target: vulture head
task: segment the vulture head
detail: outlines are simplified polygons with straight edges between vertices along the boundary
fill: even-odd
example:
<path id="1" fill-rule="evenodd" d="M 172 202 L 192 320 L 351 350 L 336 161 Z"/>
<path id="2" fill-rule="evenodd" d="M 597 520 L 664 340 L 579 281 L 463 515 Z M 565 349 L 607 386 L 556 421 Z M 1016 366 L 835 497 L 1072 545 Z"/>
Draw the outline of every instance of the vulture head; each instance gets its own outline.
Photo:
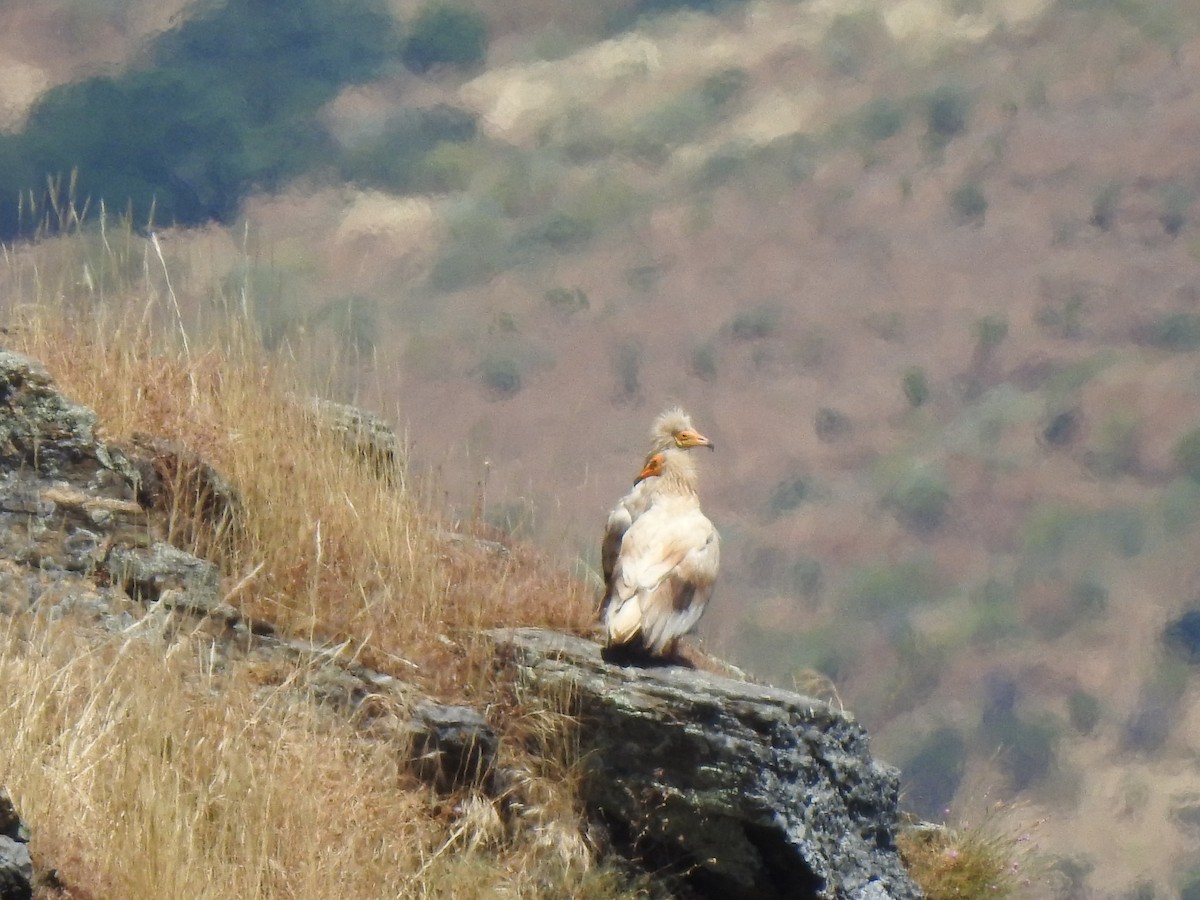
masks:
<path id="1" fill-rule="evenodd" d="M 667 455 L 665 451 L 660 451 L 650 456 L 635 480 L 634 484 L 636 485 L 649 478 L 658 477 L 662 475 L 666 469 L 667 465 Z"/>
<path id="2" fill-rule="evenodd" d="M 679 407 L 674 407 L 660 414 L 653 423 L 650 436 L 651 454 L 672 448 L 689 449 L 696 447 L 714 448 L 713 442 L 695 429 L 688 414 Z"/>

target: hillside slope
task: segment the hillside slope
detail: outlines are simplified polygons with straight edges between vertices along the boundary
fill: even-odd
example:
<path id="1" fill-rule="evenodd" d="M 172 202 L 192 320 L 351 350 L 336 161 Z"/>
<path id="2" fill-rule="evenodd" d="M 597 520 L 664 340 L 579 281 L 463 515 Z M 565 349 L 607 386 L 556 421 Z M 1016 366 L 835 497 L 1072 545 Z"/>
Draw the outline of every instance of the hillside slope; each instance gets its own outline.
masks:
<path id="1" fill-rule="evenodd" d="M 731 3 L 710 14 L 677 10 L 635 19 L 624 4 L 603 4 L 604 21 L 539 20 L 537 3 L 489 9 L 494 35 L 485 68 L 399 72 L 342 93 L 320 115 L 342 147 L 418 160 L 401 174 L 348 183 L 320 176 L 244 202 L 238 225 L 162 235 L 183 315 L 201 319 L 215 307 L 252 315 L 271 341 L 327 379 L 331 355 L 358 367 L 327 387 L 395 416 L 422 464 L 438 470 L 465 519 L 479 509 L 493 526 L 538 539 L 564 559 L 592 562 L 602 514 L 634 474 L 648 421 L 668 402 L 683 402 L 719 448 L 705 469 L 704 504 L 726 539 L 721 587 L 701 630 L 736 661 L 782 684 L 820 672 L 904 767 L 911 804 L 925 814 L 973 815 L 996 799 L 1023 801 L 1064 882 L 1121 896 L 1150 884 L 1181 891 L 1193 882 L 1190 782 L 1197 740 L 1189 657 L 1163 638 L 1195 602 L 1194 548 L 1200 504 L 1193 436 L 1200 423 L 1200 321 L 1195 204 L 1200 20 L 1189 4 L 1049 2 Z M 413 109 L 476 114 L 478 130 L 437 141 L 408 129 Z"/>

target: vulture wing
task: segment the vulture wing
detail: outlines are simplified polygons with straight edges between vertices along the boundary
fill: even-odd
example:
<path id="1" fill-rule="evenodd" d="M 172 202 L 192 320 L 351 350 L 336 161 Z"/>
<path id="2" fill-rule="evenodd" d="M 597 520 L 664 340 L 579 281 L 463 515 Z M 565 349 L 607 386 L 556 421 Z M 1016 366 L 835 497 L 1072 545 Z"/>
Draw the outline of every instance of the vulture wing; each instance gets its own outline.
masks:
<path id="1" fill-rule="evenodd" d="M 609 514 L 602 542 L 601 559 L 605 590 L 605 597 L 610 592 L 613 572 L 624 537 L 634 520 L 644 513 L 650 503 L 653 482 L 643 480 L 636 483 L 629 493 L 621 499 Z"/>
<path id="2" fill-rule="evenodd" d="M 601 558 L 604 583 L 604 599 L 611 593 L 612 574 L 625 534 L 633 522 L 649 508 L 658 485 L 657 478 L 662 474 L 666 461 L 665 453 L 661 452 L 652 455 L 647 461 L 632 488 L 611 511 L 607 521 L 601 549 Z"/>

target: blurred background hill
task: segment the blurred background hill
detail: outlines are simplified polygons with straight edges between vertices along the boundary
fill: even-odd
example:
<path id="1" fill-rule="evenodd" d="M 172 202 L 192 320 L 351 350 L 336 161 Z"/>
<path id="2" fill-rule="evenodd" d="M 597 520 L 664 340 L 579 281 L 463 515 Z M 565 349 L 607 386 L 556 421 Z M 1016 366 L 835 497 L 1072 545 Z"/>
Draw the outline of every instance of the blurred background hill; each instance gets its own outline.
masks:
<path id="1" fill-rule="evenodd" d="M 0 7 L 0 235 L 11 258 L 59 262 L 84 282 L 87 302 L 105 303 L 105 282 L 87 273 L 88 243 L 120 216 L 159 235 L 183 317 L 247 316 L 272 351 L 301 362 L 325 394 L 380 410 L 408 434 L 414 463 L 437 472 L 452 508 L 551 551 L 582 578 L 593 577 L 602 517 L 636 473 L 650 419 L 669 403 L 682 402 L 719 449 L 704 461 L 704 505 L 725 536 L 721 585 L 701 629 L 711 648 L 767 680 L 829 689 L 871 729 L 879 754 L 905 768 L 905 805 L 927 818 L 977 816 L 994 801 L 1017 801 L 1056 871 L 1062 897 L 1200 897 L 1200 718 L 1193 669 L 1200 657 L 1200 230 L 1200 8 L 1183 0 L 809 0 L 601 0 L 592 4 L 230 0 L 223 4 L 18 0 Z"/>

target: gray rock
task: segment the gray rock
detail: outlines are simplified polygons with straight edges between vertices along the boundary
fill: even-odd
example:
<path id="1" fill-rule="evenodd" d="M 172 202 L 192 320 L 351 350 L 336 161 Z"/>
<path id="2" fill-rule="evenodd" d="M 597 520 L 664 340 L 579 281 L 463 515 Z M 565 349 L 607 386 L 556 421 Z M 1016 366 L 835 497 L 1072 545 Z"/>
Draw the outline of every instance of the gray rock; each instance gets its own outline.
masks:
<path id="1" fill-rule="evenodd" d="M 426 701 L 415 706 L 409 728 L 411 737 L 413 766 L 418 776 L 442 790 L 451 790 L 464 786 L 480 786 L 487 790 L 495 768 L 499 739 L 482 714 L 473 708 Z"/>
<path id="2" fill-rule="evenodd" d="M 609 825 L 614 839 L 651 864 L 676 870 L 700 895 L 761 900 L 788 898 L 830 900 L 914 900 L 922 895 L 904 870 L 895 847 L 899 772 L 871 758 L 868 736 L 852 717 L 817 699 L 675 666 L 644 668 L 614 666 L 602 661 L 598 647 L 590 641 L 536 629 L 506 629 L 493 633 L 500 654 L 513 663 L 528 686 L 552 698 L 570 696 L 579 719 L 584 799 L 591 813 Z"/>
<path id="3" fill-rule="evenodd" d="M 311 406 L 319 421 L 325 424 L 342 442 L 348 451 L 370 465 L 382 478 L 389 479 L 395 476 L 402 461 L 400 442 L 393 428 L 378 415 L 358 407 L 321 399 L 312 399 Z"/>
<path id="4" fill-rule="evenodd" d="M 33 867 L 28 845 L 5 836 L 0 836 L 0 900 L 29 900 L 32 894 Z"/>
<path id="5" fill-rule="evenodd" d="M 111 549 L 105 562 L 105 566 L 113 582 L 123 588 L 131 597 L 147 602 L 157 601 L 168 591 L 177 592 L 169 595 L 173 606 L 183 606 L 201 614 L 210 611 L 216 612 L 220 603 L 219 572 L 214 564 L 163 542 L 157 542 L 148 547 L 134 547 L 118 546 Z"/>
<path id="6" fill-rule="evenodd" d="M 19 818 L 8 792 L 0 788 L 0 900 L 28 900 L 32 894 L 33 865 L 28 846 L 29 832 Z"/>
<path id="7" fill-rule="evenodd" d="M 100 474 L 100 469 L 116 474 L 119 480 L 132 485 L 137 476 L 126 459 L 97 438 L 95 432 L 96 415 L 92 410 L 71 403 L 58 392 L 45 369 L 35 361 L 15 353 L 0 350 L 0 464 L 5 468 L 29 467 L 45 475 L 60 475 L 82 466 L 92 468 L 97 483 L 110 482 L 110 477 Z"/>
<path id="8" fill-rule="evenodd" d="M 242 500 L 234 485 L 202 457 L 177 442 L 141 433 L 135 433 L 128 448 L 128 456 L 138 475 L 137 499 L 145 508 L 168 515 L 177 534 L 193 530 L 202 523 L 219 541 L 233 536 L 243 516 Z"/>

